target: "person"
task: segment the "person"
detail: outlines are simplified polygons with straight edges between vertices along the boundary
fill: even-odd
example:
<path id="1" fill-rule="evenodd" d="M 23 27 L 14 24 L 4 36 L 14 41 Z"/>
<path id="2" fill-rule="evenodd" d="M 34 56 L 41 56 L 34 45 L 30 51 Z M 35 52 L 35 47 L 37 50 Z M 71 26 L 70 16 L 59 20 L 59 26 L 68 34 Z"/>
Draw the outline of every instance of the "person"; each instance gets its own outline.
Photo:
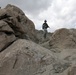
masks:
<path id="1" fill-rule="evenodd" d="M 44 38 L 46 38 L 47 32 L 47 28 L 49 28 L 48 23 L 47 25 L 47 20 L 44 20 L 44 22 L 42 26 L 42 28 L 44 31 Z"/>

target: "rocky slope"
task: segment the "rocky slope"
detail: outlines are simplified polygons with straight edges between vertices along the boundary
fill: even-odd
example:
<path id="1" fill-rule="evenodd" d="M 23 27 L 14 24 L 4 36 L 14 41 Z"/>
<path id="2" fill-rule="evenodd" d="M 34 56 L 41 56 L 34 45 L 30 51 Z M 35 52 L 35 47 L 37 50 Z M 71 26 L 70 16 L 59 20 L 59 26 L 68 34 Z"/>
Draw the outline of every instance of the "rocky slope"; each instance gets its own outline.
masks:
<path id="1" fill-rule="evenodd" d="M 51 45 L 49 46 L 56 47 L 62 49 L 67 49 L 65 48 L 69 49 L 74 48 L 76 49 L 76 30 L 74 29 L 67 29 L 63 28 L 63 29 L 56 30 L 53 35 L 49 43 Z"/>
<path id="2" fill-rule="evenodd" d="M 34 23 L 26 17 L 23 11 L 17 7 L 13 5 L 8 4 L 5 8 L 1 9 L 0 10 L 0 75 L 76 75 L 76 29 L 66 29 L 64 28 L 57 30 L 53 33 L 48 33 L 46 39 L 43 38 L 43 32 L 41 29 L 40 31 L 35 29 Z"/>
<path id="3" fill-rule="evenodd" d="M 53 63 L 53 59 L 54 59 L 52 54 L 49 50 L 42 47 L 31 41 L 25 40 L 18 40 L 15 42 L 5 50 L 4 51 L 0 53 L 0 75 L 35 75 L 40 74 L 47 70 L 48 69 L 44 68 L 46 66 L 52 63 Z"/>
<path id="4" fill-rule="evenodd" d="M 47 48 L 55 52 L 59 52 L 65 49 L 76 49 L 76 29 L 71 29 L 61 28 L 63 29 L 59 29 L 55 31 L 49 39 L 51 40 L 45 42 L 41 44 L 42 46 Z"/>
<path id="5" fill-rule="evenodd" d="M 46 39 L 44 38 L 44 34 L 43 30 L 36 30 L 36 35 L 38 39 L 40 44 L 41 44 L 50 40 L 50 36 L 51 37 L 53 33 L 48 32 L 47 35 Z"/>
<path id="6" fill-rule="evenodd" d="M 34 42 L 38 42 L 38 40 L 36 36 L 34 23 L 26 17 L 23 11 L 17 7 L 13 5 L 8 4 L 5 8 L 1 9 L 0 10 L 0 43 L 1 43 L 0 47 L 0 51 L 1 51 L 6 48 L 6 46 L 10 45 L 15 39 L 16 41 L 16 38 L 19 38 L 33 40 Z"/>

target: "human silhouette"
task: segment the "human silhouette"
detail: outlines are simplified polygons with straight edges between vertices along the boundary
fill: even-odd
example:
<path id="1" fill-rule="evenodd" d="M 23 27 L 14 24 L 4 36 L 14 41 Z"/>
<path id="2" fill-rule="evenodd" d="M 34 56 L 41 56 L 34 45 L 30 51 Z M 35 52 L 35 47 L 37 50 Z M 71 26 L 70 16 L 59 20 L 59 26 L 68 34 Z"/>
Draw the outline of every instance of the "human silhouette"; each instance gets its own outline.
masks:
<path id="1" fill-rule="evenodd" d="M 42 26 L 42 28 L 44 31 L 44 38 L 46 38 L 47 32 L 47 28 L 49 28 L 48 23 L 47 25 L 47 20 L 44 20 L 44 22 Z"/>

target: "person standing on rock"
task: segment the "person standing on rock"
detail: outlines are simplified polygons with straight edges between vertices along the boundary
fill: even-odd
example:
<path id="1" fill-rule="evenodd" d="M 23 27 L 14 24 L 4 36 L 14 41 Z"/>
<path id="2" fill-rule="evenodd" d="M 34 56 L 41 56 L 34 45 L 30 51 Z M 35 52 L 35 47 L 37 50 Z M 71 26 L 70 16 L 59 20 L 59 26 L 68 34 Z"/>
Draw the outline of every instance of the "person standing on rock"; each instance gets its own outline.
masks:
<path id="1" fill-rule="evenodd" d="M 47 32 L 47 28 L 49 28 L 48 23 L 47 25 L 47 20 L 44 20 L 44 22 L 42 26 L 42 28 L 44 31 L 44 38 L 46 38 Z"/>

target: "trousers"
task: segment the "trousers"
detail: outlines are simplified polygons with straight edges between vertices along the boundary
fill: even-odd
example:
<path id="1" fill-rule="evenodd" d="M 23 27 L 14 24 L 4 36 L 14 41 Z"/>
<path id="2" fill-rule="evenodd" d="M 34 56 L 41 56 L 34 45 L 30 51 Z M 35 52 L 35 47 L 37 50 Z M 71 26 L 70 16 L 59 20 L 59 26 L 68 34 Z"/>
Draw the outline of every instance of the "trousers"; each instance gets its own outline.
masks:
<path id="1" fill-rule="evenodd" d="M 44 38 L 46 38 L 47 34 L 47 29 L 44 29 Z"/>

